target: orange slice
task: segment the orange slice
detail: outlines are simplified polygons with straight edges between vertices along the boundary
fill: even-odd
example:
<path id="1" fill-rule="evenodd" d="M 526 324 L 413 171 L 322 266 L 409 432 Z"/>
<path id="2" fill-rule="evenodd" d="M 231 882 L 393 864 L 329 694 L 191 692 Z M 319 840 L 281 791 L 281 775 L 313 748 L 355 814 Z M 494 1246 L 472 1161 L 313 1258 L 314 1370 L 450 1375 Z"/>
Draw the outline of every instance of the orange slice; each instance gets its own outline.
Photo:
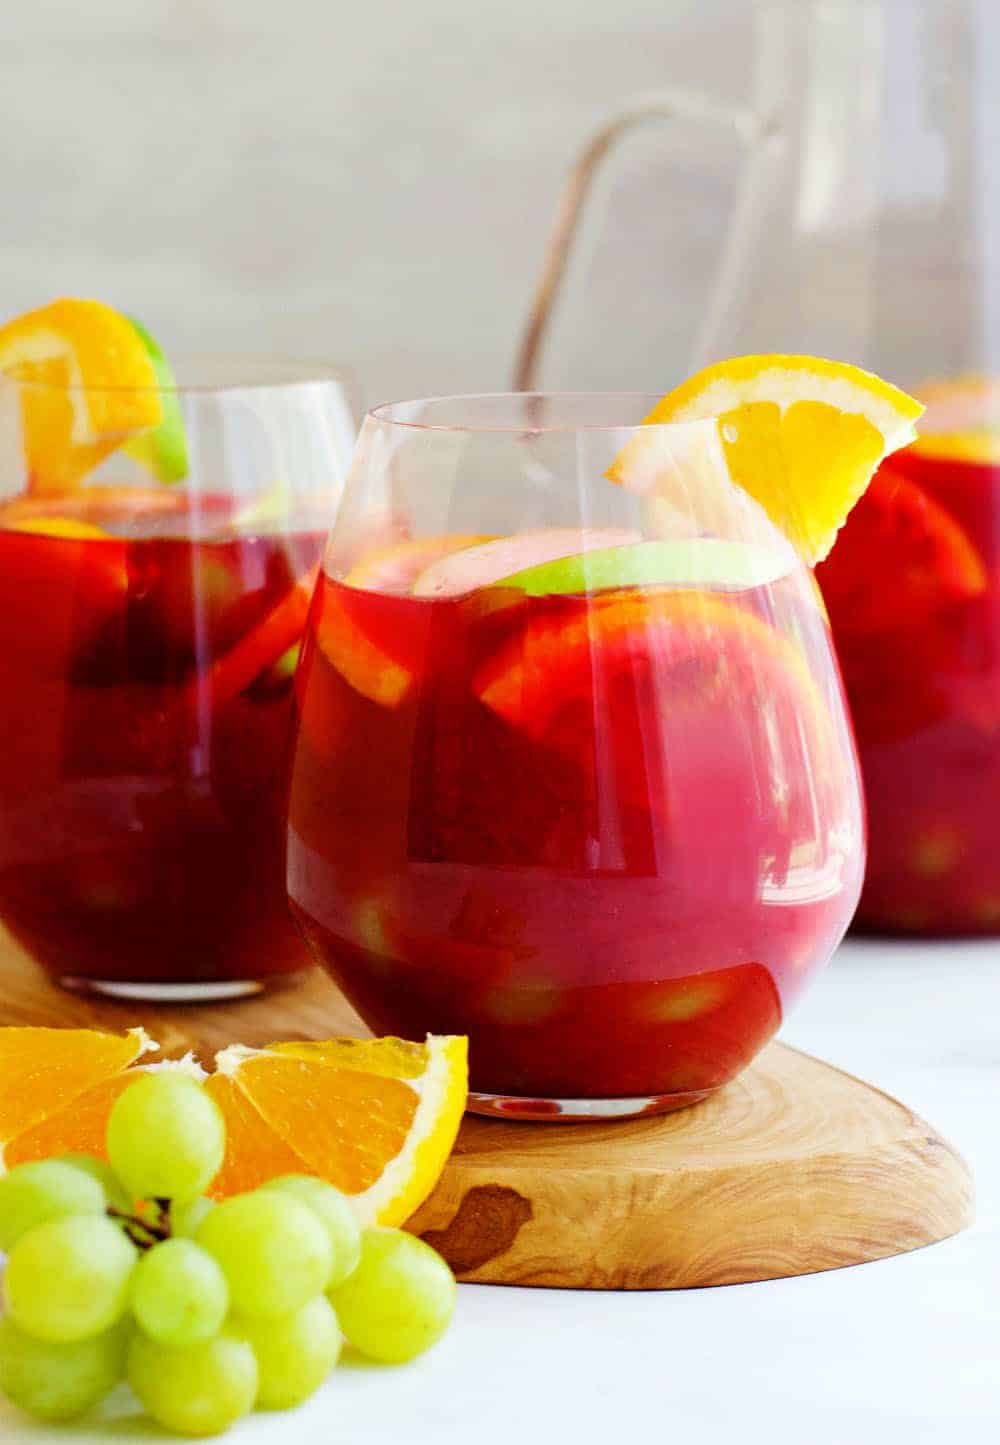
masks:
<path id="1" fill-rule="evenodd" d="M 885 456 L 912 441 L 922 405 L 898 389 L 856 366 L 806 356 L 766 355 L 730 359 L 705 368 L 662 399 L 645 419 L 644 426 L 716 420 L 727 476 L 758 503 L 811 566 L 828 554 L 844 521 Z M 627 488 L 660 496 L 683 507 L 686 491 L 684 467 L 679 468 L 670 435 L 640 428 L 610 466 L 608 477 Z"/>
<path id="2" fill-rule="evenodd" d="M 665 678 L 676 668 L 685 681 L 676 688 L 677 699 L 698 697 L 705 706 L 741 699 L 740 688 L 757 687 L 765 675 L 774 686 L 779 676 L 796 688 L 803 715 L 813 722 L 825 718 L 825 709 L 799 648 L 766 623 L 741 608 L 706 592 L 651 591 L 607 593 L 586 612 L 567 619 L 556 613 L 542 613 L 508 639 L 479 669 L 472 686 L 482 702 L 509 722 L 540 738 L 572 700 L 591 695 L 595 666 L 607 677 L 619 672 L 652 666 Z"/>
<path id="3" fill-rule="evenodd" d="M 260 1050 L 233 1045 L 216 1056 L 216 1072 L 207 1077 L 192 1058 L 148 1064 L 137 1061 L 155 1046 L 139 1028 L 122 1038 L 93 1031 L 38 1028 L 0 1028 L 0 1138 L 3 1144 L 2 1167 L 70 1152 L 88 1152 L 104 1158 L 107 1120 L 115 1100 L 141 1071 L 177 1068 L 201 1080 L 223 1111 L 227 1129 L 226 1158 L 210 1192 L 217 1198 L 252 1189 L 281 1173 L 302 1172 L 325 1178 L 350 1196 L 363 1223 L 402 1224 L 432 1190 L 451 1151 L 465 1105 L 467 1088 L 467 1040 L 463 1037 L 429 1036 L 423 1044 L 389 1039 L 336 1038 L 315 1043 L 277 1043 Z"/>
<path id="4" fill-rule="evenodd" d="M 25 467 L 30 491 L 50 494 L 71 487 L 129 437 L 157 426 L 163 417 L 156 368 L 134 323 L 100 301 L 67 298 L 30 311 L 0 327 L 0 371 L 25 384 L 19 388 Z"/>
<path id="5" fill-rule="evenodd" d="M 303 1162 L 298 1167 L 325 1179 L 349 1195 L 361 1219 L 386 1225 L 402 1224 L 428 1195 L 451 1152 L 465 1105 L 467 1088 L 467 1042 L 464 1037 L 430 1036 L 421 1044 L 394 1039 L 361 1040 L 346 1038 L 311 1044 L 278 1044 L 259 1051 L 235 1046 L 219 1054 L 216 1072 L 230 1080 L 283 1144 Z M 235 1182 L 243 1173 L 237 1155 L 240 1133 L 234 1133 L 224 1164 L 225 1177 Z M 256 1136 L 252 1130 L 242 1135 L 252 1143 Z"/>
<path id="6" fill-rule="evenodd" d="M 7 1165 L 20 1137 L 53 1117 L 75 1108 L 82 1096 L 125 1070 L 145 1053 L 158 1047 L 138 1028 L 123 1037 L 90 1030 L 55 1029 L 35 1027 L 0 1027 L 0 1142 Z"/>

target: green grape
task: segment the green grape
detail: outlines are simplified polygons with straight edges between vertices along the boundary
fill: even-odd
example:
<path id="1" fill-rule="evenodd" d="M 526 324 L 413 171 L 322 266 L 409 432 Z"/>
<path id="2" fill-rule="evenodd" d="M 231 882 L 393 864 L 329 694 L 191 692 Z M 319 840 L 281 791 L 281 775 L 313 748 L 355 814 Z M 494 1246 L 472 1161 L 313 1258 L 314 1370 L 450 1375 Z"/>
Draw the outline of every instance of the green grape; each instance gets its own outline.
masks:
<path id="1" fill-rule="evenodd" d="M 117 1176 L 107 1162 L 92 1155 L 81 1153 L 67 1153 L 59 1156 L 53 1156 L 53 1162 L 63 1163 L 82 1171 L 99 1182 L 103 1187 L 107 1203 L 122 1212 L 131 1212 L 133 1201 Z"/>
<path id="2" fill-rule="evenodd" d="M 127 1380 L 148 1414 L 169 1430 L 195 1436 L 220 1433 L 252 1410 L 258 1388 L 258 1370 L 254 1352 L 246 1338 L 230 1325 L 211 1339 L 186 1349 L 171 1349 L 137 1332 L 128 1354 Z"/>
<path id="3" fill-rule="evenodd" d="M 361 1245 L 361 1229 L 347 1198 L 331 1185 L 313 1176 L 296 1174 L 281 1176 L 273 1179 L 264 1187 L 277 1189 L 291 1194 L 309 1207 L 317 1214 L 327 1231 L 333 1254 L 332 1272 L 325 1288 L 334 1288 L 348 1278 L 359 1262 Z"/>
<path id="4" fill-rule="evenodd" d="M 194 1237 L 202 1221 L 215 1206 L 214 1201 L 200 1194 L 185 1204 L 172 1205 L 170 1216 L 171 1233 L 175 1236 L 190 1238 Z"/>
<path id="5" fill-rule="evenodd" d="M 254 1349 L 259 1369 L 258 1407 L 265 1409 L 289 1409 L 301 1404 L 322 1384 L 336 1364 L 341 1350 L 342 1339 L 335 1311 L 324 1295 L 316 1295 L 294 1312 L 272 1320 L 241 1320 L 241 1326 Z"/>
<path id="6" fill-rule="evenodd" d="M 3 1283 L 4 1301 L 15 1324 L 37 1339 L 57 1342 L 82 1340 L 110 1328 L 124 1313 L 128 1304 L 130 1280 L 138 1252 L 114 1222 L 100 1215 L 76 1215 L 52 1219 L 19 1239 L 8 1257 Z"/>
<path id="7" fill-rule="evenodd" d="M 454 1310 L 457 1286 L 448 1265 L 431 1247 L 419 1239 L 400 1230 L 375 1228 L 363 1231 L 360 1264 L 350 1279 L 330 1296 L 346 1339 L 362 1353 L 379 1361 L 405 1362 L 432 1346 L 446 1330 Z"/>
<path id="8" fill-rule="evenodd" d="M 75 1419 L 103 1399 L 123 1375 L 130 1333 L 130 1326 L 124 1320 L 108 1331 L 73 1343 L 58 1343 L 38 1340 L 20 1330 L 8 1317 L 0 1320 L 0 1389 L 16 1406 L 41 1419 L 55 1422 Z"/>
<path id="9" fill-rule="evenodd" d="M 140 1326 L 153 1339 L 165 1345 L 181 1348 L 205 1341 L 218 1332 L 228 1312 L 229 1292 L 225 1277 L 215 1259 L 191 1240 L 176 1238 L 158 1244 L 143 1255 L 133 1274 L 131 1300 L 133 1312 Z"/>
<path id="10" fill-rule="evenodd" d="M 107 1132 L 107 1148 L 112 1167 L 134 1197 L 146 1199 L 166 1198 L 185 1202 L 204 1192 L 221 1165 L 225 1147 L 225 1125 L 216 1103 L 196 1081 L 174 1070 L 145 1074 L 120 1095 L 111 1111 Z"/>
<path id="11" fill-rule="evenodd" d="M 198 1229 L 196 1241 L 218 1261 L 228 1282 L 233 1310 L 250 1318 L 269 1318 L 295 1311 L 313 1295 L 322 1292 L 331 1271 L 332 1252 L 326 1230 L 312 1210 L 291 1196 L 276 1190 L 263 1189 L 225 1200 L 207 1215 Z"/>
<path id="12" fill-rule="evenodd" d="M 72 1214 L 103 1214 L 105 1207 L 105 1192 L 96 1180 L 66 1164 L 47 1160 L 21 1164 L 0 1179 L 0 1248 L 8 1252 L 22 1236 L 49 1220 Z"/>

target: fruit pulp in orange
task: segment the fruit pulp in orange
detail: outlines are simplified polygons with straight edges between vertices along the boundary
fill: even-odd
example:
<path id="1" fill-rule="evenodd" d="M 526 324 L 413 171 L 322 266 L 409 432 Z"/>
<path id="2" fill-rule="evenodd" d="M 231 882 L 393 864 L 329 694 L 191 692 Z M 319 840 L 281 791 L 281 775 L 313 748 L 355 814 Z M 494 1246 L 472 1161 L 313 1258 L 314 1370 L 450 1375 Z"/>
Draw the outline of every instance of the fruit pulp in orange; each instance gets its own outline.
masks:
<path id="1" fill-rule="evenodd" d="M 300 583 L 318 559 L 323 537 L 319 529 L 287 535 L 238 535 L 232 499 L 155 494 L 115 498 L 96 494 L 45 503 L 61 517 L 86 522 L 97 535 L 60 535 L 58 529 L 33 531 L 29 504 L 13 503 L 0 521 L 0 918 L 44 968 L 62 978 L 153 984 L 265 979 L 306 965 L 307 955 L 286 910 L 283 882 L 283 763 L 292 685 L 289 658 L 304 626 L 308 598 Z"/>
<path id="2" fill-rule="evenodd" d="M 826 622 L 805 574 L 761 589 L 712 593 L 636 587 L 586 596 L 525 597 L 500 587 L 438 600 L 355 588 L 321 575 L 297 681 L 290 778 L 288 880 L 292 908 L 318 957 L 374 1030 L 420 1039 L 427 1030 L 469 1034 L 472 1090 L 538 1099 L 670 1096 L 682 1104 L 709 1092 L 740 1071 L 778 1027 L 785 1007 L 830 954 L 851 919 L 860 879 L 863 825 L 850 745 L 835 696 L 825 692 Z M 344 633 L 366 639 L 345 667 Z"/>

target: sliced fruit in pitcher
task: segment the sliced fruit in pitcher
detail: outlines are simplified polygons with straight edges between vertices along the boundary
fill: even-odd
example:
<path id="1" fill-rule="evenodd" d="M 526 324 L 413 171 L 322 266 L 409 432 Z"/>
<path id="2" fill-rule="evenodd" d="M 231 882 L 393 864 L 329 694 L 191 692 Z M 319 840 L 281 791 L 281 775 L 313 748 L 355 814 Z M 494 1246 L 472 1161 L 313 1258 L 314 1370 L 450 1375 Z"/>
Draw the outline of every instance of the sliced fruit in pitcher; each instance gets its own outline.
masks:
<path id="1" fill-rule="evenodd" d="M 919 396 L 926 406 L 919 435 L 910 448 L 911 453 L 928 459 L 986 465 L 1000 465 L 1000 382 L 988 378 L 969 376 L 960 379 L 929 383 L 920 387 Z"/>
<path id="2" fill-rule="evenodd" d="M 55 492 L 73 485 L 131 436 L 161 426 L 163 415 L 156 368 L 142 336 L 130 320 L 102 302 L 67 297 L 29 312 L 0 327 L 0 370 L 25 384 L 20 389 L 24 458 L 29 489 L 36 493 Z"/>
<path id="3" fill-rule="evenodd" d="M 982 559 L 960 524 L 932 497 L 912 481 L 887 468 L 877 476 L 846 523 L 833 553 L 821 564 L 817 574 L 835 625 L 845 631 L 877 629 L 920 624 L 946 604 L 978 596 L 986 590 L 988 579 Z"/>
<path id="4" fill-rule="evenodd" d="M 806 356 L 766 355 L 735 358 L 705 368 L 669 394 L 645 417 L 645 424 L 617 455 L 608 472 L 610 480 L 642 493 L 660 492 L 669 500 L 678 483 L 678 469 L 667 438 L 652 429 L 655 425 L 716 419 L 729 477 L 757 502 L 810 566 L 827 555 L 843 522 L 885 456 L 913 440 L 922 405 L 898 389 L 857 367 Z M 668 449 L 662 465 L 658 462 L 665 445 Z"/>
<path id="5" fill-rule="evenodd" d="M 451 552 L 430 565 L 414 579 L 413 595 L 431 598 L 456 597 L 499 582 L 515 574 L 588 551 L 622 546 L 642 540 L 637 532 L 621 529 L 552 528 L 498 539 Z"/>

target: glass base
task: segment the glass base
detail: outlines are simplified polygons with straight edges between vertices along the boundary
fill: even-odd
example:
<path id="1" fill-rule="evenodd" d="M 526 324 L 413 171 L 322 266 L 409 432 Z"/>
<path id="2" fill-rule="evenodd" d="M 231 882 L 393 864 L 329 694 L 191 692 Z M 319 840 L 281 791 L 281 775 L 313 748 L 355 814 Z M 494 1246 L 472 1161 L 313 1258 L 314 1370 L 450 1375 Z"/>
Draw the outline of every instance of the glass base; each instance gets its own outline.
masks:
<path id="1" fill-rule="evenodd" d="M 66 974 L 58 979 L 61 986 L 76 993 L 97 995 L 128 1001 L 178 1004 L 223 1002 L 249 997 L 293 983 L 302 976 L 303 970 L 290 973 L 280 973 L 264 979 L 152 982 L 100 979 Z"/>
<path id="2" fill-rule="evenodd" d="M 606 1099 L 588 1098 L 568 1098 L 560 1099 L 518 1096 L 481 1092 L 469 1092 L 466 1111 L 475 1114 L 510 1120 L 549 1122 L 593 1122 L 628 1119 L 676 1111 L 701 1102 L 716 1090 L 703 1090 L 690 1092 Z"/>

